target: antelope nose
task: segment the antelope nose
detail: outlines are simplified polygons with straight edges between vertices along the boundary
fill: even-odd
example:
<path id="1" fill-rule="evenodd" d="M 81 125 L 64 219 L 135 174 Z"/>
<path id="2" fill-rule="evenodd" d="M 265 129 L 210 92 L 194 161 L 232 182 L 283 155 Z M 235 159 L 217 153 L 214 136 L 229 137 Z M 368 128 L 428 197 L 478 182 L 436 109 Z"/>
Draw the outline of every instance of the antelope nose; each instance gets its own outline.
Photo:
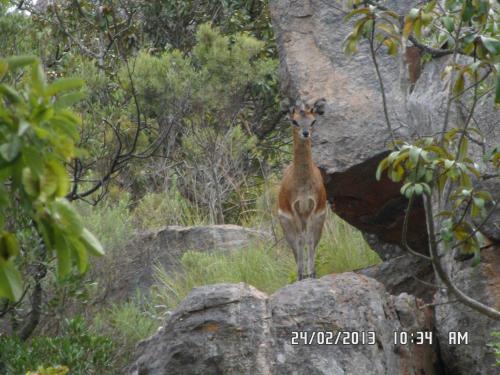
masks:
<path id="1" fill-rule="evenodd" d="M 309 135 L 309 131 L 305 130 L 304 129 L 302 133 L 305 138 L 307 138 Z"/>

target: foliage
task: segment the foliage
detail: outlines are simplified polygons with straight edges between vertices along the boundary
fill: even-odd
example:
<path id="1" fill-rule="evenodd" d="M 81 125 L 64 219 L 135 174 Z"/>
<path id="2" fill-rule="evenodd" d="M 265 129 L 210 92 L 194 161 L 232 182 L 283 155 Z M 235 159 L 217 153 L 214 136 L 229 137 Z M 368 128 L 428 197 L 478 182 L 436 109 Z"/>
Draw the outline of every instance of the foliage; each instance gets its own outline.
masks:
<path id="1" fill-rule="evenodd" d="M 408 39 L 428 53 L 442 55 L 454 53 L 474 57 L 461 64 L 454 62 L 449 66 L 447 73 L 453 72 L 453 95 L 463 95 L 465 78 L 467 76 L 476 81 L 481 70 L 495 73 L 495 103 L 500 104 L 500 40 L 498 36 L 500 18 L 499 7 L 489 0 L 465 1 L 457 0 L 445 1 L 442 6 L 437 6 L 438 0 L 433 0 L 417 8 L 413 8 L 404 18 L 403 24 L 399 23 L 403 17 L 391 10 L 379 6 L 374 2 L 369 6 L 356 9 L 350 12 L 346 18 L 357 17 L 352 31 L 345 39 L 345 52 L 350 53 L 356 52 L 356 47 L 363 36 L 374 39 L 388 48 L 388 53 L 395 56 L 398 52 L 400 44 L 405 44 Z"/>
<path id="2" fill-rule="evenodd" d="M 500 332 L 494 332 L 490 335 L 493 336 L 493 342 L 489 343 L 488 346 L 490 346 L 493 350 L 495 354 L 496 360 L 496 366 L 499 366 L 500 368 Z"/>
<path id="3" fill-rule="evenodd" d="M 113 369 L 111 357 L 115 344 L 107 337 L 93 334 L 80 316 L 66 322 L 66 328 L 61 336 L 51 337 L 39 336 L 26 343 L 21 342 L 17 337 L 0 337 L 0 363 L 4 364 L 7 375 L 14 375 L 23 374 L 31 369 L 35 369 L 41 366 L 47 366 L 64 365 L 71 369 L 71 375 L 111 374 Z"/>
<path id="4" fill-rule="evenodd" d="M 142 197 L 132 215 L 137 223 L 137 227 L 146 230 L 155 230 L 160 229 L 168 225 L 184 225 L 188 226 L 195 225 L 199 225 L 205 223 L 206 219 L 202 216 L 198 207 L 190 202 L 180 194 L 175 181 L 167 191 L 160 193 L 149 193 Z"/>
<path id="5" fill-rule="evenodd" d="M 401 191 L 408 199 L 402 233 L 402 243 L 404 248 L 413 255 L 430 261 L 439 279 L 460 302 L 493 319 L 500 320 L 500 312 L 467 295 L 457 288 L 441 263 L 441 258 L 445 250 L 459 248 L 466 259 L 474 254 L 473 266 L 480 263 L 480 250 L 486 245 L 481 230 L 497 206 L 489 192 L 477 189 L 483 179 L 498 178 L 498 146 L 486 152 L 487 141 L 474 117 L 476 106 L 483 105 L 482 97 L 492 96 L 495 104 L 500 104 L 500 41 L 498 37 L 499 7 L 495 2 L 486 0 L 468 1 L 449 0 L 442 3 L 434 0 L 412 9 L 404 18 L 374 1 L 365 1 L 366 6 L 353 10 L 346 18 L 358 17 L 353 30 L 346 38 L 345 49 L 348 53 L 355 52 L 358 43 L 364 36 L 368 40 L 373 61 L 382 93 L 385 118 L 395 149 L 379 164 L 376 175 L 379 180 L 385 170 L 392 181 L 402 183 Z M 409 43 L 432 58 L 450 55 L 442 76 L 446 91 L 443 107 L 442 125 L 433 123 L 434 134 L 408 142 L 396 141 L 388 113 L 383 81 L 376 58 L 378 49 L 383 45 L 387 45 L 389 54 L 395 54 Z M 424 204 L 429 248 L 429 256 L 413 251 L 406 241 L 410 212 L 416 199 Z M 482 156 L 484 164 L 479 167 L 473 160 L 480 162 L 477 153 Z M 452 120 L 452 107 L 460 114 Z M 491 79 L 490 73 L 495 73 L 495 78 Z"/>
<path id="6" fill-rule="evenodd" d="M 67 108 L 82 97 L 80 92 L 67 92 L 80 88 L 82 83 L 80 79 L 63 79 L 47 84 L 43 71 L 37 59 L 32 57 L 15 57 L 0 60 L 0 75 L 5 81 L 0 86 L 0 180 L 3 184 L 0 188 L 0 225 L 4 226 L 7 213 L 15 205 L 31 218 L 42 238 L 49 254 L 57 253 L 59 276 L 66 276 L 70 270 L 72 263 L 76 263 L 80 272 L 84 272 L 88 265 L 88 253 L 99 255 L 103 253 L 102 246 L 90 231 L 82 226 L 81 220 L 65 197 L 69 190 L 69 179 L 64 167 L 64 162 L 68 161 L 78 153 L 75 143 L 77 142 L 79 118 Z M 13 258 L 19 254 L 19 245 L 15 235 L 3 229 L 1 236 L 0 279 L 0 295 L 13 300 L 19 299 L 22 293 L 22 284 L 21 277 L 13 262 Z M 5 80 L 13 78 L 14 73 L 24 68 L 25 76 L 16 88 L 8 84 Z"/>
<path id="7" fill-rule="evenodd" d="M 97 335 L 102 335 L 113 338 L 114 342 L 120 344 L 114 346 L 114 350 L 110 355 L 113 366 L 113 373 L 120 373 L 119 369 L 124 368 L 130 364 L 130 359 L 135 349 L 137 342 L 151 336 L 156 330 L 163 319 L 163 316 L 158 316 L 155 308 L 150 303 L 146 302 L 144 297 L 139 295 L 129 301 L 120 304 L 116 304 L 104 309 L 95 315 L 92 321 L 92 332 Z"/>
<path id="8" fill-rule="evenodd" d="M 76 207 L 82 218 L 82 224 L 96 235 L 100 240 L 105 248 L 111 251 L 119 249 L 129 241 L 134 228 L 130 211 L 130 202 L 127 194 L 122 194 L 117 203 L 110 200 L 105 201 L 101 204 L 96 206 L 91 206 L 83 202 L 78 202 Z"/>
<path id="9" fill-rule="evenodd" d="M 214 222 L 223 223 L 226 215 L 237 216 L 244 207 L 242 203 L 245 199 L 241 191 L 248 175 L 262 155 L 256 150 L 257 140 L 255 134 L 262 122 L 272 121 L 264 116 L 275 110 L 275 95 L 277 91 L 276 61 L 268 58 L 257 58 L 263 47 L 263 43 L 245 34 L 237 34 L 229 38 L 207 24 L 200 26 L 196 36 L 197 43 L 188 57 L 177 50 L 165 52 L 159 56 L 153 56 L 143 52 L 137 58 L 134 73 L 138 101 L 150 124 L 155 124 L 159 132 L 168 132 L 169 140 L 163 147 L 163 153 L 179 164 L 176 181 L 182 194 L 195 204 L 205 207 Z M 124 77 L 128 72 L 122 71 Z"/>
<path id="10" fill-rule="evenodd" d="M 457 128 L 445 133 L 445 141 L 441 147 L 438 140 L 432 137 L 417 140 L 415 145 L 404 144 L 383 159 L 377 170 L 377 179 L 380 179 L 382 172 L 387 169 L 387 174 L 393 181 L 402 182 L 401 193 L 408 198 L 424 194 L 431 195 L 431 189 L 436 188 L 440 195 L 450 182 L 456 182 L 449 196 L 452 209 L 440 212 L 437 214 L 447 219 L 442 222 L 441 237 L 446 245 L 460 245 L 463 252 L 474 253 L 478 258 L 482 239 L 478 230 L 475 230 L 472 224 L 463 219 L 470 208 L 471 219 L 484 219 L 488 213 L 487 207 L 494 203 L 491 195 L 488 191 L 474 189 L 471 178 L 481 176 L 474 163 L 468 156 L 468 143 L 466 138 L 461 140 L 461 147 L 457 155 L 451 153 L 450 146 L 457 143 L 460 134 Z"/>
<path id="11" fill-rule="evenodd" d="M 266 43 L 266 53 L 276 55 L 276 50 L 267 1 L 260 0 L 254 1 L 242 0 L 206 1 L 178 0 L 155 0 L 153 1 L 144 1 L 142 7 L 145 17 L 149 21 L 144 26 L 145 33 L 155 48 L 166 49 L 174 48 L 182 50 L 190 49 L 195 43 L 195 33 L 198 26 L 204 23 L 211 22 L 214 26 L 218 26 L 225 34 L 235 34 L 243 31 L 247 32 Z"/>

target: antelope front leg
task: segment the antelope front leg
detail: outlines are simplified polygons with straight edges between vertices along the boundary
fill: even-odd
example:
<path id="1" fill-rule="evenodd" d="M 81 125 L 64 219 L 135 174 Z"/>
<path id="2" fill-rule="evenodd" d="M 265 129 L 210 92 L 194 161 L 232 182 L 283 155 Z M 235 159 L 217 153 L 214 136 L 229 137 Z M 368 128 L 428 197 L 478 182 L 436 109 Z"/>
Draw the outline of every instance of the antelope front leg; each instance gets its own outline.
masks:
<path id="1" fill-rule="evenodd" d="M 293 216 L 287 213 L 280 210 L 278 213 L 279 220 L 283 230 L 286 241 L 291 248 L 294 256 L 297 267 L 297 279 L 301 281 L 304 277 L 304 246 L 303 235 L 299 229 L 296 221 Z"/>
<path id="2" fill-rule="evenodd" d="M 325 219 L 326 215 L 326 210 L 312 215 L 307 230 L 307 245 L 308 249 L 307 260 L 307 269 L 308 277 L 314 278 L 316 277 L 315 266 L 315 256 L 316 248 L 320 240 Z"/>

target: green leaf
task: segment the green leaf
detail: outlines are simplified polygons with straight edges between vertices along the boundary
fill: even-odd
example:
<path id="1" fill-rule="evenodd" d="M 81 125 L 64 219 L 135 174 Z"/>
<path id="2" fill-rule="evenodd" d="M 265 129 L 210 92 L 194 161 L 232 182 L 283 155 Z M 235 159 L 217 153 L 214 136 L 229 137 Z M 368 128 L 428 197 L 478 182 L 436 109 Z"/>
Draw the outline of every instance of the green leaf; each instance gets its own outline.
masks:
<path id="1" fill-rule="evenodd" d="M 381 178 L 382 172 L 387 168 L 388 164 L 388 159 L 386 158 L 384 158 L 379 164 L 376 171 L 376 179 L 378 182 Z"/>
<path id="2" fill-rule="evenodd" d="M 1 235 L 0 240 L 0 257 L 7 260 L 16 256 L 19 254 L 19 245 L 15 235 L 9 232 L 4 231 Z"/>
<path id="3" fill-rule="evenodd" d="M 413 28 L 414 34 L 417 39 L 421 39 L 421 35 L 422 21 L 420 17 L 414 21 L 414 26 Z"/>
<path id="4" fill-rule="evenodd" d="M 458 71 L 458 75 L 453 87 L 453 95 L 456 96 L 463 92 L 464 88 L 464 74 L 463 70 Z"/>
<path id="5" fill-rule="evenodd" d="M 462 160 L 467 156 L 468 150 L 468 146 L 469 142 L 467 138 L 465 137 L 464 136 L 461 140 L 459 147 L 458 160 Z"/>
<path id="6" fill-rule="evenodd" d="M 421 149 L 416 147 L 412 147 L 409 152 L 409 157 L 412 164 L 416 166 L 418 162 L 421 150 Z"/>
<path id="7" fill-rule="evenodd" d="M 55 95 L 62 91 L 67 91 L 81 88 L 85 82 L 81 79 L 77 78 L 61 78 L 49 85 L 46 90 L 46 95 L 51 96 Z"/>
<path id="8" fill-rule="evenodd" d="M 424 9 L 427 13 L 431 12 L 435 7 L 437 2 L 437 0 L 433 0 L 428 3 L 427 4 Z"/>
<path id="9" fill-rule="evenodd" d="M 500 63 L 494 64 L 496 72 L 495 91 L 495 104 L 500 104 Z"/>
<path id="10" fill-rule="evenodd" d="M 53 175 L 56 181 L 56 185 L 57 187 L 55 193 L 56 197 L 63 197 L 68 193 L 70 185 L 70 181 L 66 170 L 62 164 L 58 160 L 52 159 L 47 161 L 46 166 L 47 170 Z"/>
<path id="11" fill-rule="evenodd" d="M 83 229 L 82 224 L 80 218 L 69 202 L 63 198 L 59 198 L 53 202 L 53 206 L 55 210 L 59 214 L 58 223 L 60 224 L 60 228 L 71 235 L 71 236 L 78 237 L 81 235 Z"/>
<path id="12" fill-rule="evenodd" d="M 32 67 L 32 84 L 38 94 L 42 94 L 46 83 L 45 74 L 42 68 L 41 64 L 33 64 Z"/>
<path id="13" fill-rule="evenodd" d="M 384 45 L 388 47 L 388 54 L 392 56 L 397 55 L 398 51 L 398 45 L 395 43 L 393 39 L 385 39 L 383 42 Z"/>
<path id="14" fill-rule="evenodd" d="M 481 36 L 481 41 L 485 48 L 494 56 L 499 56 L 500 54 L 500 40 L 493 38 L 489 37 Z"/>
<path id="15" fill-rule="evenodd" d="M 0 94 L 1 94 L 6 97 L 9 101 L 15 104 L 20 103 L 22 100 L 21 96 L 11 87 L 5 84 L 0 84 Z"/>
<path id="16" fill-rule="evenodd" d="M 474 14 L 474 8 L 472 2 L 472 0 L 465 0 L 465 3 L 462 9 L 462 19 L 465 23 L 469 22 L 472 18 Z"/>
<path id="17" fill-rule="evenodd" d="M 22 297 L 23 291 L 23 285 L 21 276 L 19 272 L 15 267 L 12 261 L 8 261 L 0 257 L 0 296 L 8 299 L 13 302 L 17 301 Z"/>
<path id="18" fill-rule="evenodd" d="M 2 79 L 7 72 L 8 70 L 8 64 L 6 60 L 4 59 L 0 59 L 0 80 Z"/>
<path id="19" fill-rule="evenodd" d="M 22 184 L 25 191 L 28 195 L 34 198 L 38 197 L 40 193 L 38 180 L 33 174 L 30 168 L 26 167 L 24 167 L 22 173 Z"/>
<path id="20" fill-rule="evenodd" d="M 81 101 L 87 96 L 84 92 L 78 91 L 80 92 L 76 92 L 59 96 L 56 100 L 53 106 L 57 109 L 69 107 Z"/>
<path id="21" fill-rule="evenodd" d="M 12 70 L 29 65 L 38 61 L 38 59 L 33 56 L 23 55 L 21 56 L 16 56 L 7 58 L 6 60 L 9 66 L 10 70 Z"/>
<path id="22" fill-rule="evenodd" d="M 70 239 L 70 241 L 69 242 L 71 246 L 73 251 L 76 255 L 76 258 L 79 272 L 83 274 L 88 268 L 88 253 L 86 247 L 77 239 Z"/>
<path id="23" fill-rule="evenodd" d="M 414 20 L 408 17 L 406 17 L 405 23 L 403 29 L 403 38 L 407 40 L 412 31 L 413 30 Z"/>
<path id="24" fill-rule="evenodd" d="M 58 274 L 61 279 L 68 275 L 71 269 L 71 258 L 70 249 L 67 245 L 65 238 L 63 234 L 59 232 L 56 236 L 55 241 L 55 246 L 57 257 L 57 264 Z"/>
<path id="25" fill-rule="evenodd" d="M 355 16 L 361 14 L 369 15 L 371 12 L 368 8 L 359 8 L 354 10 L 349 13 L 344 17 L 344 21 L 346 21 Z"/>
<path id="26" fill-rule="evenodd" d="M 90 253 L 94 255 L 101 256 L 105 254 L 102 246 L 98 239 L 88 230 L 84 228 L 81 235 L 81 240 L 83 241 Z"/>
<path id="27" fill-rule="evenodd" d="M 20 154 L 21 144 L 20 138 L 18 136 L 14 136 L 10 141 L 10 142 L 0 145 L 0 154 L 3 158 L 5 161 L 9 162 L 9 163 L 14 161 Z"/>
<path id="28" fill-rule="evenodd" d="M 441 21 L 443 25 L 449 33 L 452 33 L 454 30 L 454 22 L 453 18 L 448 16 L 445 16 L 441 18 Z"/>

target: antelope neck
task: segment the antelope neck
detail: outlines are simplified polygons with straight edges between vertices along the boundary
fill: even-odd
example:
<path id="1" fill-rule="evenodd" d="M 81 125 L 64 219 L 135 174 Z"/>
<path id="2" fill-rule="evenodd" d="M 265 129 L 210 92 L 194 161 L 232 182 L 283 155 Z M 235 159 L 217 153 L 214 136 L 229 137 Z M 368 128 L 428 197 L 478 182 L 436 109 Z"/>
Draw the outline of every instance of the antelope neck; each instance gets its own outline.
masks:
<path id="1" fill-rule="evenodd" d="M 293 131 L 293 147 L 294 151 L 293 162 L 293 168 L 294 174 L 298 177 L 307 179 L 312 174 L 313 168 L 313 163 L 311 147 L 311 138 L 301 139 L 297 131 Z"/>

